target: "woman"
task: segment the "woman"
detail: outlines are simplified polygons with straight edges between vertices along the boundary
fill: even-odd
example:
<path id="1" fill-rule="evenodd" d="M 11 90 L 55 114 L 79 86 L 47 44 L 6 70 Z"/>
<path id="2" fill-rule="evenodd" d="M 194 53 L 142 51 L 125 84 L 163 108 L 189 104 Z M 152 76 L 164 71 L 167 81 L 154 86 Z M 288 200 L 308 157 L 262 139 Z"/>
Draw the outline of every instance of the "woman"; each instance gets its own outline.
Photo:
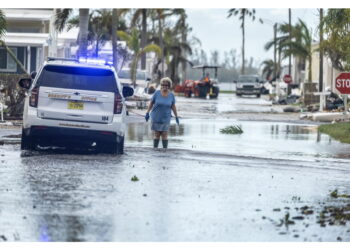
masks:
<path id="1" fill-rule="evenodd" d="M 168 144 L 168 133 L 171 117 L 171 109 L 174 114 L 176 119 L 176 123 L 179 124 L 179 121 L 175 104 L 175 98 L 174 94 L 170 92 L 172 82 L 170 78 L 166 77 L 167 78 L 162 78 L 160 82 L 161 86 L 161 91 L 157 90 L 154 94 L 152 98 L 146 113 L 145 118 L 147 122 L 150 117 L 149 113 L 152 109 L 151 116 L 152 120 L 152 124 L 151 128 L 154 132 L 154 142 L 153 144 L 154 148 L 158 148 L 160 137 L 162 137 L 163 148 L 167 148 Z"/>

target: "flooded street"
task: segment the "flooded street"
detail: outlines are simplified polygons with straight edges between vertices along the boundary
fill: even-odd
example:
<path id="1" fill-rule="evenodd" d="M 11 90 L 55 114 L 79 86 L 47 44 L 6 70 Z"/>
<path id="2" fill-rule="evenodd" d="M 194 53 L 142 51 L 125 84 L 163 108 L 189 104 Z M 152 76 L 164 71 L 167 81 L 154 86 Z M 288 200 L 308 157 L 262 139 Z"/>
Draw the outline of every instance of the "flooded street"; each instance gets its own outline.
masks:
<path id="1" fill-rule="evenodd" d="M 144 123 L 142 111 L 136 109 L 131 112 L 125 144 L 125 154 L 120 156 L 55 151 L 21 152 L 18 138 L 9 138 L 4 136 L 20 134 L 20 129 L 1 129 L 0 136 L 10 142 L 0 147 L 0 240 L 7 241 L 171 241 L 226 241 L 230 242 L 275 241 L 350 241 L 350 230 L 344 219 L 328 220 L 332 217 L 328 207 L 345 207 L 344 214 L 349 210 L 350 199 L 346 197 L 332 197 L 331 193 L 335 190 L 340 194 L 349 194 L 350 186 L 348 179 L 350 172 L 350 145 L 340 143 L 323 134 L 317 133 L 317 124 L 298 120 L 298 114 L 284 114 L 280 106 L 272 106 L 271 102 L 263 98 L 237 98 L 231 94 L 223 94 L 216 100 L 187 99 L 183 97 L 177 97 L 178 110 L 181 117 L 179 127 L 172 120 L 168 150 L 152 148 L 152 136 L 149 123 Z M 232 125 L 240 125 L 244 132 L 239 135 L 222 134 L 219 130 Z"/>

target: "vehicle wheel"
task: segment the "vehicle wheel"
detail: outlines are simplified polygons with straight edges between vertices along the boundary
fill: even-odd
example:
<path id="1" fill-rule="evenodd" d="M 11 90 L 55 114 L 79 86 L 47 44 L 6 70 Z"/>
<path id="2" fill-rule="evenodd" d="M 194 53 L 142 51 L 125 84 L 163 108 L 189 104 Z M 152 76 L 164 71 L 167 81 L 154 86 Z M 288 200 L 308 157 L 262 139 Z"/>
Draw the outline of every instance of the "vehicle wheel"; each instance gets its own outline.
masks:
<path id="1" fill-rule="evenodd" d="M 102 142 L 102 144 L 99 149 L 100 154 L 101 153 L 112 154 L 123 154 L 124 152 L 124 137 L 120 136 L 117 136 L 117 141 L 115 142 L 111 142 L 105 143 L 107 142 Z"/>
<path id="2" fill-rule="evenodd" d="M 237 93 L 236 92 L 236 96 L 240 97 L 242 95 Z"/>
<path id="3" fill-rule="evenodd" d="M 116 153 L 119 154 L 123 154 L 124 152 L 124 136 L 117 136 L 117 148 Z"/>
<path id="4" fill-rule="evenodd" d="M 21 150 L 34 150 L 35 148 L 35 144 L 31 136 L 25 135 L 24 131 L 22 128 L 21 144 Z"/>
<path id="5" fill-rule="evenodd" d="M 260 94 L 257 94 L 257 98 L 260 98 Z"/>

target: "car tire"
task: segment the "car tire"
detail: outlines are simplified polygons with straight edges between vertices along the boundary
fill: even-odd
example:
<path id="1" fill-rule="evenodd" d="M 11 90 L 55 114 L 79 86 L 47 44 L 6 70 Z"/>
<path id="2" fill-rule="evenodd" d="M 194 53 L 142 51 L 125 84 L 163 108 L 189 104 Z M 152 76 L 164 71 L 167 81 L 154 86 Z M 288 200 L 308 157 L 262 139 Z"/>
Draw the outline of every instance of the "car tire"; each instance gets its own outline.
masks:
<path id="1" fill-rule="evenodd" d="M 35 148 L 35 144 L 32 137 L 30 135 L 26 135 L 23 129 L 22 128 L 21 144 L 21 150 L 34 150 Z"/>
<path id="2" fill-rule="evenodd" d="M 119 154 L 124 154 L 124 136 L 117 136 L 117 146 L 116 153 Z"/>
<path id="3" fill-rule="evenodd" d="M 99 151 L 100 153 L 113 154 L 123 154 L 124 152 L 124 136 L 117 136 L 117 141 L 115 142 L 101 142 L 102 145 L 100 146 Z"/>
<path id="4" fill-rule="evenodd" d="M 260 98 L 260 94 L 257 94 L 257 98 Z"/>

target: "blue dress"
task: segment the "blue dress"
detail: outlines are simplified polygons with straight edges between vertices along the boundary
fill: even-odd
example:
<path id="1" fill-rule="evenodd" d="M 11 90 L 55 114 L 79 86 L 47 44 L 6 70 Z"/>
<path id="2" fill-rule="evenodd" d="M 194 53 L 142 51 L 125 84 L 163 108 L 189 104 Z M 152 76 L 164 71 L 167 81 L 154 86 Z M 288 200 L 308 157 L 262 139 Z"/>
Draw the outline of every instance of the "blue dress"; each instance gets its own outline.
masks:
<path id="1" fill-rule="evenodd" d="M 168 131 L 169 129 L 170 122 L 171 118 L 171 108 L 175 103 L 175 98 L 173 93 L 169 92 L 167 96 L 166 97 L 162 96 L 160 91 L 158 90 L 157 90 L 152 97 L 151 102 L 153 103 L 153 107 L 151 113 L 152 124 L 151 129 L 155 131 Z"/>

